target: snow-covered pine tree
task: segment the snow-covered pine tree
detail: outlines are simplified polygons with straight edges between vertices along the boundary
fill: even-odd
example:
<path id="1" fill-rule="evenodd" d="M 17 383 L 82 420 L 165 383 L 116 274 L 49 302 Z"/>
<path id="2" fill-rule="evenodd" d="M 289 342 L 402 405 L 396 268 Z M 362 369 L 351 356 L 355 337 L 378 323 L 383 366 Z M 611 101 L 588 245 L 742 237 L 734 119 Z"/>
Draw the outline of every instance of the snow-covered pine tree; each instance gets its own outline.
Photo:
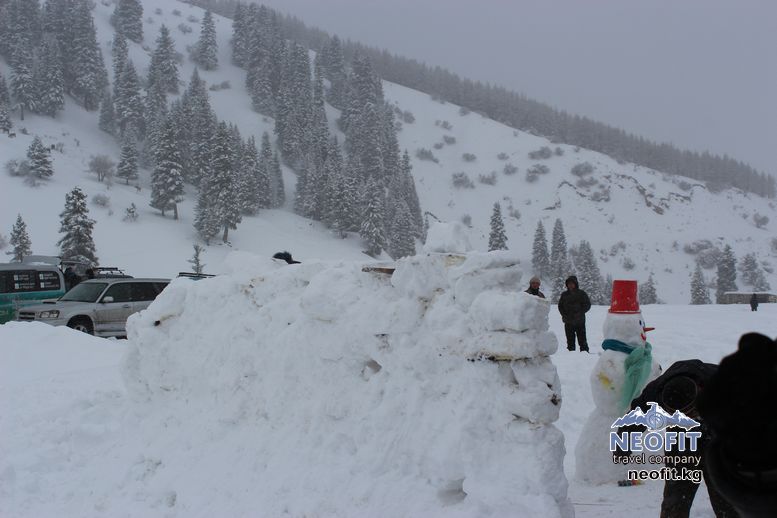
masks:
<path id="1" fill-rule="evenodd" d="M 389 255 L 395 260 L 403 257 L 416 255 L 414 232 L 415 234 L 415 230 L 410 211 L 402 198 L 395 198 L 393 201 L 394 206 L 392 211 L 393 217 L 389 222 L 389 239 L 388 237 Z"/>
<path id="2" fill-rule="evenodd" d="M 121 34 L 128 39 L 137 43 L 143 42 L 143 10 L 142 3 L 138 0 L 118 0 L 111 21 L 117 32 Z"/>
<path id="3" fill-rule="evenodd" d="M 179 91 L 179 78 L 178 69 L 176 61 L 176 54 L 175 45 L 166 26 L 162 24 L 156 43 L 156 47 L 151 59 L 148 76 L 148 89 L 150 90 L 155 83 L 159 83 L 162 90 L 167 93 L 177 94 Z"/>
<path id="4" fill-rule="evenodd" d="M 202 263 L 201 258 L 202 253 L 204 252 L 204 248 L 198 244 L 194 244 L 193 247 L 194 252 L 192 258 L 187 261 L 192 265 L 192 270 L 195 274 L 199 275 L 203 273 L 206 264 Z"/>
<path id="5" fill-rule="evenodd" d="M 39 113 L 53 117 L 64 108 L 64 83 L 59 45 L 53 37 L 46 37 L 38 50 L 37 66 L 35 67 L 33 80 L 35 84 L 36 99 L 35 104 L 35 111 Z"/>
<path id="6" fill-rule="evenodd" d="M 28 59 L 20 59 L 18 63 L 12 68 L 11 84 L 11 88 L 15 104 L 20 109 L 20 119 L 24 121 L 25 110 L 30 111 L 34 110 L 36 98 L 36 91 L 34 79 L 31 72 Z"/>
<path id="7" fill-rule="evenodd" d="M 720 305 L 723 293 L 737 290 L 736 277 L 736 258 L 730 245 L 727 244 L 724 249 L 717 263 L 717 278 L 716 303 Z"/>
<path id="8" fill-rule="evenodd" d="M 247 87 L 252 99 L 252 106 L 254 110 L 263 115 L 274 117 L 276 112 L 275 100 L 272 88 L 271 73 L 272 75 L 272 63 L 270 59 L 266 58 L 253 67 L 247 76 Z"/>
<path id="9" fill-rule="evenodd" d="M 650 273 L 647 281 L 639 286 L 639 304 L 658 304 L 658 299 L 655 284 L 652 273 Z"/>
<path id="10" fill-rule="evenodd" d="M 74 8 L 68 10 L 68 19 L 70 33 L 72 37 L 66 47 L 62 49 L 62 55 L 69 57 L 63 61 L 64 67 L 65 90 L 80 100 L 87 110 L 98 110 L 103 91 L 109 84 L 108 77 L 101 51 L 97 41 L 95 28 L 90 5 L 88 0 L 76 0 Z"/>
<path id="11" fill-rule="evenodd" d="M 698 262 L 691 279 L 691 305 L 711 304 L 712 303 L 701 266 Z"/>
<path id="12" fill-rule="evenodd" d="M 165 122 L 168 117 L 167 97 L 160 83 L 156 82 L 150 86 L 146 93 L 144 101 L 145 109 L 144 119 L 146 128 L 146 137 L 144 149 L 145 159 L 144 163 L 152 162 L 156 154 L 163 127 Z M 175 144 L 180 145 L 180 136 L 179 141 Z"/>
<path id="13" fill-rule="evenodd" d="M 155 158 L 156 165 L 152 174 L 151 185 L 151 206 L 161 211 L 163 217 L 166 210 L 173 209 L 174 219 L 178 220 L 178 211 L 177 204 L 183 200 L 183 177 L 181 161 L 177 146 L 176 129 L 171 119 L 167 119 L 162 129 Z"/>
<path id="14" fill-rule="evenodd" d="M 2 73 L 0 73 L 0 105 L 5 104 L 6 106 L 10 105 L 11 101 L 10 93 L 8 87 L 6 80 Z"/>
<path id="15" fill-rule="evenodd" d="M 293 43 L 287 53 L 283 66 L 278 96 L 276 98 L 276 112 L 275 131 L 278 136 L 278 146 L 285 162 L 291 167 L 295 169 L 301 166 L 309 152 L 311 140 L 312 105 L 312 90 L 310 64 L 308 51 L 301 45 Z"/>
<path id="16" fill-rule="evenodd" d="M 10 244 L 13 248 L 12 252 L 7 252 L 7 254 L 12 256 L 11 261 L 14 262 L 21 262 L 24 257 L 32 254 L 31 240 L 28 233 L 26 224 L 23 220 L 20 214 L 18 214 L 17 219 L 12 228 L 10 236 Z"/>
<path id="17" fill-rule="evenodd" d="M 404 199 L 409 209 L 413 223 L 414 233 L 414 237 L 421 239 L 425 239 L 423 230 L 424 228 L 423 216 L 412 172 L 412 166 L 408 152 L 405 150 L 402 156 L 399 173 L 402 179 L 402 183 L 404 191 Z"/>
<path id="18" fill-rule="evenodd" d="M 490 224 L 491 228 L 489 238 L 488 249 L 489 251 L 500 250 L 507 250 L 507 237 L 505 232 L 504 223 L 501 212 L 501 205 L 497 202 L 494 204 Z"/>
<path id="19" fill-rule="evenodd" d="M 750 253 L 743 256 L 740 264 L 740 268 L 742 272 L 742 279 L 744 283 L 752 287 L 756 291 L 766 291 L 770 289 L 770 286 L 758 261 L 755 253 Z"/>
<path id="20" fill-rule="evenodd" d="M 232 45 L 232 62 L 238 66 L 244 66 L 246 61 L 246 51 L 248 27 L 249 18 L 247 17 L 248 12 L 246 7 L 242 2 L 237 2 L 234 10 L 232 28 L 233 26 L 233 36 L 231 41 Z"/>
<path id="21" fill-rule="evenodd" d="M 310 153 L 312 157 L 313 167 L 318 171 L 322 171 L 329 147 L 330 136 L 325 107 L 324 89 L 323 82 L 323 74 L 320 63 L 320 59 L 316 58 L 314 65 L 314 78 L 313 87 L 311 133 L 311 149 Z M 317 190 L 321 190 L 321 186 L 314 186 Z"/>
<path id="22" fill-rule="evenodd" d="M 0 132 L 9 133 L 13 126 L 11 119 L 8 113 L 7 103 L 0 102 Z"/>
<path id="23" fill-rule="evenodd" d="M 112 51 L 111 49 L 113 64 L 113 97 L 115 98 L 119 95 L 118 90 L 120 79 L 127 61 L 128 61 L 128 47 L 125 37 L 117 31 L 112 42 Z"/>
<path id="24" fill-rule="evenodd" d="M 592 247 L 588 241 L 582 240 L 578 248 L 579 252 L 575 264 L 575 268 L 581 289 L 585 290 L 588 294 L 593 305 L 594 304 L 603 305 L 608 303 L 607 297 L 603 292 L 605 283 L 598 266 Z"/>
<path id="25" fill-rule="evenodd" d="M 195 48 L 194 61 L 205 70 L 213 70 L 217 68 L 218 64 L 218 52 L 216 32 L 214 21 L 210 10 L 206 10 L 202 21 L 200 36 Z"/>
<path id="26" fill-rule="evenodd" d="M 130 181 L 138 180 L 138 159 L 137 144 L 132 136 L 125 138 L 121 148 L 121 152 L 116 174 L 120 178 L 124 179 L 127 186 Z"/>
<path id="27" fill-rule="evenodd" d="M 374 177 L 367 180 L 364 196 L 360 232 L 361 237 L 367 245 L 366 253 L 371 256 L 376 257 L 386 248 L 385 210 L 384 189 Z"/>
<path id="28" fill-rule="evenodd" d="M 561 293 L 565 290 L 564 281 L 572 272 L 572 265 L 568 255 L 568 246 L 563 227 L 563 222 L 559 219 L 555 219 L 551 242 L 551 249 L 550 262 L 551 272 L 550 276 L 551 286 L 551 299 L 554 303 L 558 302 Z"/>
<path id="29" fill-rule="evenodd" d="M 227 243 L 229 230 L 236 229 L 242 218 L 238 201 L 237 182 L 233 160 L 234 153 L 230 145 L 230 135 L 226 123 L 220 122 L 213 138 L 211 170 L 205 189 L 209 194 L 216 219 L 223 232 L 222 241 Z"/>
<path id="30" fill-rule="evenodd" d="M 330 80 L 330 88 L 328 92 L 327 99 L 331 105 L 339 109 L 343 109 L 345 105 L 347 96 L 347 74 L 345 64 L 345 60 L 341 44 L 339 38 L 335 35 L 328 42 L 325 53 L 326 61 L 324 68 L 324 74 L 326 78 Z"/>
<path id="31" fill-rule="evenodd" d="M 537 227 L 535 231 L 532 253 L 532 265 L 534 273 L 542 279 L 547 279 L 550 273 L 550 260 L 547 241 L 546 234 L 542 221 L 538 221 Z"/>
<path id="32" fill-rule="evenodd" d="M 101 103 L 99 118 L 99 129 L 111 135 L 115 135 L 116 131 L 116 125 L 114 108 L 113 103 L 113 99 L 111 95 L 110 90 L 106 90 Z"/>
<path id="33" fill-rule="evenodd" d="M 184 125 L 180 136 L 185 142 L 188 147 L 182 155 L 188 175 L 187 181 L 199 186 L 200 178 L 208 175 L 212 158 L 211 153 L 213 142 L 213 136 L 216 131 L 217 119 L 210 105 L 208 94 L 204 82 L 200 79 L 198 70 L 195 69 L 182 99 L 182 119 L 179 123 Z"/>
<path id="34" fill-rule="evenodd" d="M 88 217 L 89 212 L 86 202 L 86 196 L 78 186 L 66 194 L 64 211 L 60 214 L 61 222 L 60 233 L 64 234 L 57 244 L 61 250 L 61 259 L 81 258 L 86 259 L 94 265 L 98 264 L 92 233 L 95 221 Z"/>
<path id="35" fill-rule="evenodd" d="M 237 163 L 239 170 L 239 185 L 238 189 L 241 196 L 241 211 L 243 214 L 254 215 L 261 208 L 269 189 L 269 179 L 264 176 L 259 166 L 259 155 L 256 145 L 254 136 L 252 135 L 243 143 L 241 143 L 241 152 L 239 160 Z M 267 180 L 266 185 L 260 185 L 261 180 Z"/>
<path id="36" fill-rule="evenodd" d="M 44 146 L 40 138 L 36 135 L 33 140 L 27 151 L 27 155 L 29 162 L 30 173 L 33 181 L 49 179 L 53 174 L 53 169 L 50 155 L 50 151 L 48 147 Z"/>
<path id="37" fill-rule="evenodd" d="M 131 60 L 127 60 L 121 75 L 117 89 L 117 95 L 114 100 L 114 107 L 118 129 L 121 136 L 124 137 L 130 133 L 140 140 L 143 134 L 144 127 L 143 112 L 143 102 L 140 91 L 140 84 L 135 67 Z"/>

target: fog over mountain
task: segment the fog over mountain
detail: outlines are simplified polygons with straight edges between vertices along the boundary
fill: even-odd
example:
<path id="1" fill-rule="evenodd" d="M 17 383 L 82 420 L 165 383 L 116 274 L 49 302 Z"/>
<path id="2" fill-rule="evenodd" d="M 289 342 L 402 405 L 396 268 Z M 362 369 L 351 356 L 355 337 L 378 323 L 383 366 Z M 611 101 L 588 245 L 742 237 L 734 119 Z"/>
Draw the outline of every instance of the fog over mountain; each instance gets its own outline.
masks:
<path id="1" fill-rule="evenodd" d="M 428 0 L 398 0 L 389 3 L 372 0 L 267 0 L 263 3 L 333 33 L 446 68 L 465 76 L 506 86 L 565 110 L 593 118 L 658 141 L 669 141 L 680 147 L 729 155 L 769 174 L 777 173 L 777 161 L 770 150 L 777 139 L 777 69 L 772 65 L 777 44 L 777 3 L 764 0 L 705 0 L 633 2 L 614 0 L 537 2 L 489 0 L 479 2 Z"/>

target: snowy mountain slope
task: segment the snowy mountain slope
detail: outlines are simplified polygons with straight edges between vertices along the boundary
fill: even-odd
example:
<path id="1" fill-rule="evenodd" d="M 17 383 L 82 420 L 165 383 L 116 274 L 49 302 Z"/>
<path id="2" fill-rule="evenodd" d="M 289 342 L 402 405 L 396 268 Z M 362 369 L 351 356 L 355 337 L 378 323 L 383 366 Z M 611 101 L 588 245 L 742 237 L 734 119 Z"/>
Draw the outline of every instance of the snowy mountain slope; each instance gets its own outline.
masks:
<path id="1" fill-rule="evenodd" d="M 459 220 L 467 214 L 471 219 L 471 240 L 478 249 L 486 249 L 493 202 L 500 201 L 506 220 L 508 245 L 529 260 L 536 223 L 542 220 L 549 237 L 555 218 L 562 218 L 570 246 L 586 238 L 597 252 L 602 274 L 645 280 L 650 272 L 654 274 L 660 299 L 680 304 L 689 301 L 689 281 L 695 258 L 683 252 L 683 245 L 707 238 L 719 247 L 731 243 L 738 257 L 755 251 L 760 259 L 777 263 L 777 251 L 771 245 L 777 221 L 775 202 L 730 189 L 715 195 L 696 181 L 669 176 L 629 164 L 620 164 L 605 155 L 560 144 L 516 130 L 472 113 L 462 116 L 458 106 L 436 102 L 425 94 L 384 81 L 386 100 L 413 114 L 415 122 L 403 124 L 399 133 L 400 145 L 411 153 L 421 206 L 443 220 Z M 104 152 L 118 159 L 118 148 L 111 138 L 97 129 L 97 113 L 85 113 L 68 99 L 66 110 L 56 120 L 31 115 L 22 123 L 15 119 L 17 139 L 0 136 L 0 155 L 4 160 L 22 157 L 34 134 L 41 133 L 46 144 L 64 143 L 64 153 L 54 152 L 56 174 L 51 182 L 32 191 L 18 179 L 0 176 L 3 197 L 9 201 L 0 205 L 0 232 L 7 235 L 18 212 L 26 219 L 36 253 L 54 253 L 64 193 L 79 183 L 90 197 L 104 191 L 111 199 L 111 211 L 91 206 L 98 254 L 104 264 L 118 264 L 139 275 L 167 275 L 186 268 L 196 236 L 192 225 L 195 192 L 190 188 L 181 207 L 181 222 L 162 217 L 149 206 L 149 171 L 142 171 L 141 191 L 117 183 L 109 190 L 84 171 L 90 155 Z M 245 220 L 231 235 L 232 248 L 268 254 L 286 247 L 302 258 L 365 258 L 357 238 L 335 239 L 322 226 L 291 214 L 289 201 L 285 211 L 266 211 Z M 273 130 L 273 121 L 253 112 L 244 85 L 245 71 L 230 64 L 231 21 L 214 15 L 219 38 L 219 69 L 199 73 L 210 86 L 228 80 L 231 88 L 210 92 L 211 103 L 220 118 L 237 124 L 244 136 Z M 182 81 L 187 81 L 195 65 L 185 56 L 199 35 L 199 24 L 187 18 L 202 19 L 202 9 L 171 0 L 145 2 L 144 47 L 130 42 L 130 57 L 143 75 L 161 23 L 167 25 L 183 58 L 179 73 Z M 114 6 L 109 1 L 97 3 L 94 15 L 104 57 L 110 74 L 110 45 L 114 32 L 108 21 Z M 582 162 L 593 164 L 595 184 L 579 188 L 569 169 Z M 209 270 L 217 272 L 228 246 L 210 245 L 204 258 Z M 474 183 L 475 189 L 454 189 L 451 174 L 465 171 Z M 530 160 L 527 154 L 544 146 L 564 151 L 546 160 Z M 120 220 L 128 204 L 135 203 L 142 215 L 137 223 L 126 223 Z M 526 180 L 526 170 L 539 162 L 550 169 L 531 183 Z M 291 200 L 295 175 L 284 169 L 287 200 Z M 416 158 L 418 148 L 431 149 L 439 163 Z M 766 228 L 756 228 L 752 218 L 755 213 L 771 218 Z M 478 175 L 496 173 L 496 185 L 479 183 Z M 443 142 L 443 136 L 453 137 L 455 142 L 434 150 L 434 144 Z M 506 163 L 517 167 L 517 173 L 508 176 L 502 172 Z M 332 128 L 338 111 L 327 106 Z M 772 286 L 777 287 L 777 274 L 766 274 Z M 462 160 L 464 152 L 476 155 L 472 163 Z M 185 35 L 178 27 L 182 24 L 194 29 Z M 20 127 L 27 127 L 30 136 L 19 134 Z M 0 63 L 3 73 L 8 77 L 7 65 Z M 628 258 L 637 266 L 627 270 Z M 147 255 L 147 249 L 154 249 L 153 259 Z M 715 271 L 705 271 L 709 281 Z M 443 120 L 453 127 L 444 130 Z"/>

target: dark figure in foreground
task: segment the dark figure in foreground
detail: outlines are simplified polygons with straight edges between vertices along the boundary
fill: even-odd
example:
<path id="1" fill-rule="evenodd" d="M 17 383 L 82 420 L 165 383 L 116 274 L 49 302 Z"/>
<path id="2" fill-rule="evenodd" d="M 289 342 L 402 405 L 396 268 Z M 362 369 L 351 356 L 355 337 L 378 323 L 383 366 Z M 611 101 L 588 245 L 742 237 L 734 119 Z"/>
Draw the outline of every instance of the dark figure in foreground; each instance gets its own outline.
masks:
<path id="1" fill-rule="evenodd" d="M 65 286 L 67 292 L 74 287 L 79 283 L 81 279 L 75 272 L 72 267 L 66 267 L 64 274 Z"/>
<path id="2" fill-rule="evenodd" d="M 660 376 L 648 384 L 639 396 L 631 402 L 631 409 L 641 408 L 646 413 L 649 409 L 648 402 L 656 402 L 671 415 L 677 410 L 700 422 L 702 426 L 696 427 L 692 431 L 701 431 L 701 438 L 697 444 L 697 452 L 691 452 L 689 443 L 685 445 L 685 451 L 678 451 L 677 446 L 672 450 L 667 450 L 667 454 L 703 456 L 708 445 L 712 439 L 712 435 L 704 419 L 700 418 L 696 405 L 697 398 L 718 369 L 717 365 L 695 359 L 676 362 Z M 663 497 L 660 518 L 687 518 L 700 483 L 692 480 L 667 480 L 664 485 Z M 700 464 L 667 464 L 667 468 L 674 468 L 678 474 L 683 470 L 701 470 L 707 487 L 712 508 L 717 518 L 730 518 L 739 516 L 729 502 L 708 483 L 708 474 L 703 458 Z M 636 426 L 633 431 L 644 430 L 644 426 Z M 669 431 L 682 431 L 681 428 L 670 428 Z"/>
<path id="3" fill-rule="evenodd" d="M 300 261 L 297 261 L 293 259 L 291 254 L 287 251 L 282 251 L 284 252 L 279 252 L 273 255 L 273 258 L 276 259 L 284 260 L 287 264 L 300 264 Z"/>
<path id="4" fill-rule="evenodd" d="M 524 292 L 526 293 L 543 298 L 545 298 L 544 294 L 540 290 L 541 280 L 535 276 L 530 279 L 529 288 Z"/>
<path id="5" fill-rule="evenodd" d="M 697 401 L 699 413 L 713 434 L 712 440 L 705 452 L 705 461 L 711 485 L 745 518 L 777 517 L 777 342 L 761 334 L 749 333 L 740 338 L 738 351 L 724 358 Z"/>
<path id="6" fill-rule="evenodd" d="M 571 351 L 575 350 L 575 337 L 576 335 L 581 352 L 589 352 L 586 336 L 585 319 L 585 313 L 589 311 L 591 306 L 590 300 L 586 292 L 580 289 L 578 281 L 576 276 L 569 276 L 565 282 L 566 290 L 561 295 L 558 304 L 558 308 L 563 320 L 567 342 L 567 349 Z"/>
<path id="7" fill-rule="evenodd" d="M 759 305 L 757 295 L 753 293 L 750 299 L 750 301 L 751 311 L 757 311 Z"/>

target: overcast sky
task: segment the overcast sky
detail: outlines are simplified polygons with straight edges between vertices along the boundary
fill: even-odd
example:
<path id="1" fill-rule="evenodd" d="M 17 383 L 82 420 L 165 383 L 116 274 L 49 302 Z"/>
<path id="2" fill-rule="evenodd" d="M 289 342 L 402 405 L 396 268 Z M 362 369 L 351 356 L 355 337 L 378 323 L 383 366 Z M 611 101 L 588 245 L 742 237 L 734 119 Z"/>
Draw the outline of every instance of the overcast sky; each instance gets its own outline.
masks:
<path id="1" fill-rule="evenodd" d="M 590 117 L 660 141 L 669 141 L 681 147 L 727 153 L 777 177 L 777 0 L 267 0 L 262 2 L 332 33 L 449 69 L 461 75 L 506 86 L 562 109 Z"/>

